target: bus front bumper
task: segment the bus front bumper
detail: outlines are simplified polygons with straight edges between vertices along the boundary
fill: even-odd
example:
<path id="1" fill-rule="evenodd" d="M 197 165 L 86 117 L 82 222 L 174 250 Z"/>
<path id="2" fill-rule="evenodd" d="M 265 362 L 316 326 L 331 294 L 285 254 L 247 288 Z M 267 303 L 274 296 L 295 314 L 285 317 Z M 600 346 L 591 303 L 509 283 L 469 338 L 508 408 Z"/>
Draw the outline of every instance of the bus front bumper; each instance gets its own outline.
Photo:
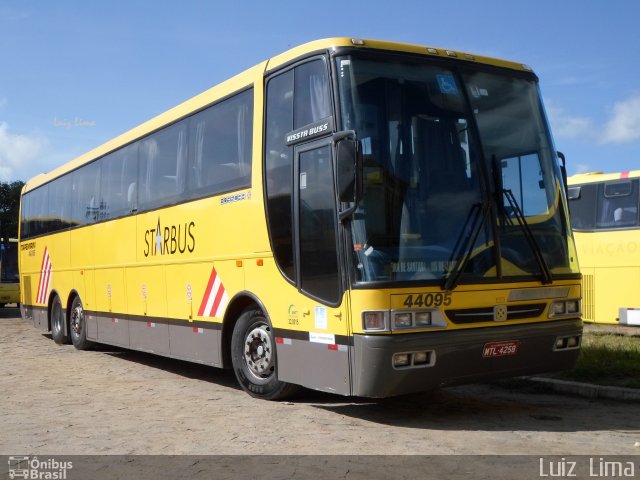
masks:
<path id="1" fill-rule="evenodd" d="M 354 335 L 354 360 L 352 364 L 352 395 L 377 398 L 430 390 L 449 385 L 472 383 L 507 377 L 545 373 L 573 368 L 579 354 L 579 347 L 568 345 L 558 347 L 559 339 L 582 337 L 582 322 L 579 318 L 529 324 L 422 333 L 375 335 Z M 407 355 L 409 365 L 394 366 L 394 355 Z M 414 358 L 419 361 L 414 365 Z"/>

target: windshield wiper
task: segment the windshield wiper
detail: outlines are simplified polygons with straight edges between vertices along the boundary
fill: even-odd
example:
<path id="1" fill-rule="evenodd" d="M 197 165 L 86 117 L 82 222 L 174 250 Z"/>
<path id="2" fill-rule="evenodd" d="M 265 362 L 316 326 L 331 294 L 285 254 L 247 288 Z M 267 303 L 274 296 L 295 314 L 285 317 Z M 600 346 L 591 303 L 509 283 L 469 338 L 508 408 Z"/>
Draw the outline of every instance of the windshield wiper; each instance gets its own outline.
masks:
<path id="1" fill-rule="evenodd" d="M 532 232 L 520 206 L 515 197 L 510 189 L 502 189 L 503 196 L 506 198 L 518 223 L 521 228 L 538 264 L 542 274 L 542 284 L 548 284 L 552 283 L 552 275 L 541 249 Z M 503 218 L 509 218 L 503 208 Z"/>
<path id="2" fill-rule="evenodd" d="M 461 275 L 469 261 L 478 236 L 490 210 L 490 204 L 486 203 L 473 204 L 465 221 L 463 229 L 457 241 L 451 256 L 450 261 L 456 258 L 456 261 L 453 267 L 449 272 L 441 288 L 444 290 L 453 290 L 457 285 Z M 465 230 L 467 230 L 467 226 L 470 226 L 467 236 L 463 237 Z"/>

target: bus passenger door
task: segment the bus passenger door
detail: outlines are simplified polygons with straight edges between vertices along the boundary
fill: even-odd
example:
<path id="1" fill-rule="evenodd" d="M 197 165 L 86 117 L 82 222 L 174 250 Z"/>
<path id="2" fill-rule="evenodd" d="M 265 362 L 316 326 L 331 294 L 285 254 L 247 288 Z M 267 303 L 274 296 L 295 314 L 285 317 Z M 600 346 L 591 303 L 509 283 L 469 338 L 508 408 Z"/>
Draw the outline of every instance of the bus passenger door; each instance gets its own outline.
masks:
<path id="1" fill-rule="evenodd" d="M 290 380 L 315 389 L 342 394 L 350 394 L 349 361 L 349 332 L 348 303 L 342 285 L 339 265 L 336 202 L 333 173 L 332 146 L 328 138 L 296 146 L 294 150 L 294 188 L 295 196 L 293 214 L 295 229 L 294 240 L 296 251 L 297 286 L 300 294 L 296 305 L 301 327 L 308 331 L 308 339 L 301 338 L 296 349 L 283 348 L 278 350 L 279 375 L 284 381 L 291 373 L 295 378 Z"/>

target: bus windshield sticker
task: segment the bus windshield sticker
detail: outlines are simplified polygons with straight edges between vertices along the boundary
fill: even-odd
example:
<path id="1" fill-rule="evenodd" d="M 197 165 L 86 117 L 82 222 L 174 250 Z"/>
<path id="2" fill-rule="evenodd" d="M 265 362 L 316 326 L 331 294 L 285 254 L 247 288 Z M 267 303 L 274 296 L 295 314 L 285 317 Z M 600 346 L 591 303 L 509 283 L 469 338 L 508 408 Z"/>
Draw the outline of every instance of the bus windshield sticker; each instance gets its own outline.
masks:
<path id="1" fill-rule="evenodd" d="M 489 96 L 488 90 L 484 88 L 480 88 L 474 85 L 470 85 L 469 88 L 471 95 L 475 98 L 479 98 L 482 96 Z"/>
<path id="2" fill-rule="evenodd" d="M 286 135 L 286 142 L 287 146 L 324 135 L 333 132 L 333 117 L 328 117 L 317 122 L 305 126 L 291 132 Z"/>
<path id="3" fill-rule="evenodd" d="M 436 75 L 441 93 L 448 95 L 458 95 L 458 91 L 454 77 L 450 74 L 439 74 Z"/>
<path id="4" fill-rule="evenodd" d="M 315 306 L 315 328 L 322 329 L 326 330 L 328 328 L 327 319 L 327 315 L 326 308 L 321 306 Z"/>

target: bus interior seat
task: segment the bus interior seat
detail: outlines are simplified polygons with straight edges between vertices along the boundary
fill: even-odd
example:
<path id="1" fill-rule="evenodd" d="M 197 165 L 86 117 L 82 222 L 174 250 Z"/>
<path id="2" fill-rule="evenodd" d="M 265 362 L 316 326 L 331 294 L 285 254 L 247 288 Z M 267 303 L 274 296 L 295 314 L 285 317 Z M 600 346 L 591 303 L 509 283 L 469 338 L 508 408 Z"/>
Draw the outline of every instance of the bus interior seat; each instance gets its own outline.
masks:
<path id="1" fill-rule="evenodd" d="M 127 192 L 127 203 L 130 211 L 134 211 L 136 209 L 137 203 L 137 182 L 133 182 L 129 184 Z"/>
<path id="2" fill-rule="evenodd" d="M 637 209 L 634 207 L 630 207 L 624 208 L 620 207 L 615 209 L 613 213 L 614 219 L 614 223 L 619 226 L 622 225 L 631 225 L 635 224 L 637 216 Z"/>

